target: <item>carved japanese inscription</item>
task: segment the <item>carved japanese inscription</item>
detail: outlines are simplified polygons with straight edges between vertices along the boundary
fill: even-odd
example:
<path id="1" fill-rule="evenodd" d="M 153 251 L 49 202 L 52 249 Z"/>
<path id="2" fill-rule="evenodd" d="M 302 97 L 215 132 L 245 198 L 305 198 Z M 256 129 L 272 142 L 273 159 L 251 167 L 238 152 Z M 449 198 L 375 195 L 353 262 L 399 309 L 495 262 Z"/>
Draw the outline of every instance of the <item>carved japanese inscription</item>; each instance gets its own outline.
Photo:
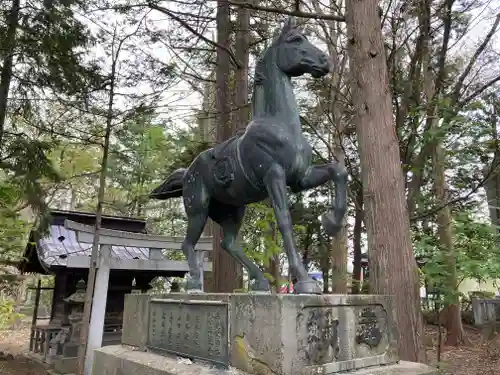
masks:
<path id="1" fill-rule="evenodd" d="M 334 316 L 332 308 L 322 307 L 307 307 L 299 313 L 298 319 L 305 328 L 307 333 L 305 342 L 302 343 L 303 350 L 306 362 L 311 365 L 318 365 L 333 362 L 338 360 L 340 350 L 338 342 L 338 330 L 339 320 Z"/>
<path id="2" fill-rule="evenodd" d="M 364 344 L 371 348 L 374 348 L 378 346 L 382 339 L 382 334 L 381 330 L 379 326 L 379 321 L 376 313 L 374 309 L 368 307 L 362 309 L 359 315 L 359 320 L 356 332 L 356 340 L 357 344 Z"/>
<path id="3" fill-rule="evenodd" d="M 218 301 L 205 301 L 151 300 L 148 344 L 148 348 L 154 351 L 163 352 L 190 358 L 208 361 L 226 368 L 229 363 L 228 326 L 228 304 Z"/>

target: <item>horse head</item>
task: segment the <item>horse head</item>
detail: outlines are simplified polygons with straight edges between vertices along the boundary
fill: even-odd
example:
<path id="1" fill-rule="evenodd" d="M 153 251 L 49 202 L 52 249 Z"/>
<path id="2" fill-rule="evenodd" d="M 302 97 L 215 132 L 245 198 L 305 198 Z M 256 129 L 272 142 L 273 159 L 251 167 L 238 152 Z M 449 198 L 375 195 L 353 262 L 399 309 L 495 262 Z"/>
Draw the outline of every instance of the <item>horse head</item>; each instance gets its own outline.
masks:
<path id="1" fill-rule="evenodd" d="M 279 69 L 290 77 L 295 77 L 303 75 L 307 73 L 311 74 L 315 78 L 319 78 L 324 76 L 330 72 L 330 60 L 325 53 L 311 43 L 296 24 L 294 18 L 291 17 L 282 29 L 278 36 L 274 40 L 270 49 L 274 50 L 275 61 Z"/>

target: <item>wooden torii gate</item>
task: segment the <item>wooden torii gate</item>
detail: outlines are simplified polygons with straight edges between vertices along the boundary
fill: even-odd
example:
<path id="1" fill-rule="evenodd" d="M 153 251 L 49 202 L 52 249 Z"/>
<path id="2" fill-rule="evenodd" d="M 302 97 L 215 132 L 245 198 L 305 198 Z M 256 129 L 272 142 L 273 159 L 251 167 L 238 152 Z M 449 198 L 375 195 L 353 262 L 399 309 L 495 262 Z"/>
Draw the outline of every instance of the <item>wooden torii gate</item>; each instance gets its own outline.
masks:
<path id="1" fill-rule="evenodd" d="M 163 249 L 174 250 L 180 250 L 184 237 L 174 237 L 128 232 L 101 228 L 99 238 L 100 247 L 96 273 L 94 293 L 88 334 L 84 375 L 91 375 L 94 356 L 94 350 L 100 348 L 102 344 L 107 296 L 108 291 L 110 269 L 133 270 L 156 270 L 189 271 L 187 261 L 177 261 L 165 259 L 162 252 Z M 129 246 L 149 249 L 149 259 L 120 259 L 112 256 L 112 246 Z M 92 244 L 95 230 L 93 226 L 81 224 L 70 220 L 65 220 L 65 228 L 76 232 L 77 240 L 82 243 Z M 90 268 L 90 256 L 73 256 L 68 259 L 68 267 L 77 268 Z M 205 251 L 212 251 L 212 237 L 202 237 L 194 249 L 200 251 L 199 256 L 204 260 Z M 203 261 L 203 271 L 211 271 L 211 263 Z"/>

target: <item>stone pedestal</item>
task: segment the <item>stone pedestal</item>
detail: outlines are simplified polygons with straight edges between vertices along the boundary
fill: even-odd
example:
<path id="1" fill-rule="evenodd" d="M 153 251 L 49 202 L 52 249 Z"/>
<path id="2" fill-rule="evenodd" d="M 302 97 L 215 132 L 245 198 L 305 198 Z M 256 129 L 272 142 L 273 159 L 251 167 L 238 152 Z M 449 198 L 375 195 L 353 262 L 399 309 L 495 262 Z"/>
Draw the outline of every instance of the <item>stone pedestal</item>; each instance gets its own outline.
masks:
<path id="1" fill-rule="evenodd" d="M 178 293 L 164 296 L 126 295 L 125 305 L 122 344 L 167 356 L 180 356 L 189 358 L 197 364 L 204 363 L 223 369 L 234 368 L 246 373 L 258 375 L 302 375 L 342 373 L 348 371 L 355 375 L 361 369 L 397 368 L 397 335 L 390 298 L 385 296 L 307 295 L 198 294 L 191 295 Z M 432 373 L 432 368 L 423 365 L 427 372 L 414 372 L 420 374 Z M 392 371 L 386 374 L 404 373 Z"/>

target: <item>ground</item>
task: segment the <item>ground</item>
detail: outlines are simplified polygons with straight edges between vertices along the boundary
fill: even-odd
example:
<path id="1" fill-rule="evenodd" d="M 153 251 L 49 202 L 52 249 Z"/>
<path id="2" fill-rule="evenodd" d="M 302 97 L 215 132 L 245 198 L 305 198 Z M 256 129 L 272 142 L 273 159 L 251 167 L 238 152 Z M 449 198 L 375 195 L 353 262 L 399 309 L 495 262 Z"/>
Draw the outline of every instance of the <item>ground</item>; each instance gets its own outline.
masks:
<path id="1" fill-rule="evenodd" d="M 500 373 L 500 335 L 494 340 L 485 342 L 475 330 L 471 328 L 466 328 L 468 336 L 471 340 L 472 346 L 454 348 L 456 347 L 444 347 L 441 356 L 441 375 L 496 375 Z M 26 358 L 25 355 L 29 338 L 29 329 L 25 328 L 19 328 L 15 330 L 0 331 L 0 352 L 4 352 L 0 357 L 0 375 L 48 375 L 44 367 Z M 438 332 L 435 327 L 428 327 L 426 330 L 426 344 L 427 344 L 429 360 L 432 365 L 436 365 L 437 342 Z"/>
<path id="2" fill-rule="evenodd" d="M 495 375 L 500 374 L 500 334 L 490 340 L 483 340 L 478 332 L 471 327 L 466 327 L 467 336 L 471 342 L 471 346 L 449 347 L 443 347 L 441 355 L 441 363 L 440 367 L 442 375 Z M 435 366 L 437 362 L 437 357 L 438 331 L 436 327 L 426 327 L 426 337 L 427 351 L 430 364 Z M 445 332 L 443 328 L 443 337 Z"/>
<path id="3" fill-rule="evenodd" d="M 44 367 L 37 363 L 26 358 L 25 353 L 26 353 L 29 341 L 30 331 L 28 328 L 18 328 L 14 330 L 0 331 L 0 375 L 47 375 L 47 372 Z"/>

